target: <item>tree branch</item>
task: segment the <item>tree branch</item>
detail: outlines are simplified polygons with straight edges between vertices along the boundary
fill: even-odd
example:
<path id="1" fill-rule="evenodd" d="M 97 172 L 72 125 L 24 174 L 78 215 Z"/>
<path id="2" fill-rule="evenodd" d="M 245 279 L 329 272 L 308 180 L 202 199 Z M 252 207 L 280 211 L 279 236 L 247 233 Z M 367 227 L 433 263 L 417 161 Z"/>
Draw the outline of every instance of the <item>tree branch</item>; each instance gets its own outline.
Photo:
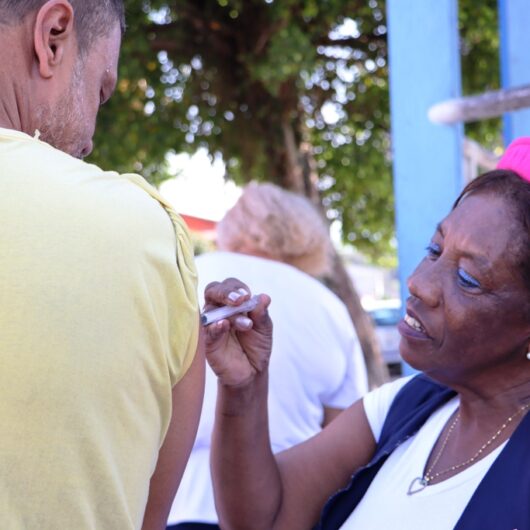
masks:
<path id="1" fill-rule="evenodd" d="M 348 48 L 364 51 L 374 51 L 370 49 L 370 45 L 374 45 L 380 49 L 386 49 L 387 44 L 387 40 L 385 36 L 373 36 L 364 34 L 357 37 L 353 37 L 338 39 L 333 39 L 328 36 L 330 35 L 323 35 L 315 44 L 319 46 L 332 46 Z"/>

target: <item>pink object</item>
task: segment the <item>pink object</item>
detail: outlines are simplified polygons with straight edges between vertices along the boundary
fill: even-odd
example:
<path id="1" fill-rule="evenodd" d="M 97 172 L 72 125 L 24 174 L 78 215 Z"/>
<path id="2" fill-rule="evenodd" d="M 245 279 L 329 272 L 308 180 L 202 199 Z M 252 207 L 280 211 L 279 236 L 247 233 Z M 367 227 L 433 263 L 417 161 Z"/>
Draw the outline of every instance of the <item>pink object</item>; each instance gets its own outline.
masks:
<path id="1" fill-rule="evenodd" d="M 496 168 L 510 170 L 516 172 L 524 180 L 530 182 L 530 137 L 520 137 L 512 142 L 508 147 L 503 155 L 497 164 Z"/>

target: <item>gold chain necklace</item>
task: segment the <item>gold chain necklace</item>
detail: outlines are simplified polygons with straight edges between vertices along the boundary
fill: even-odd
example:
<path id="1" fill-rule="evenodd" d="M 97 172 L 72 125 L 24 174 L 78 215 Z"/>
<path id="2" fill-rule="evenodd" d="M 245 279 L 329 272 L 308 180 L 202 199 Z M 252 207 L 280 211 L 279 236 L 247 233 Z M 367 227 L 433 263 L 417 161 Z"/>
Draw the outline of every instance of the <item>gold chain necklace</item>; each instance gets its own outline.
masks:
<path id="1" fill-rule="evenodd" d="M 459 411 L 449 428 L 442 444 L 433 462 L 423 476 L 414 478 L 409 486 L 407 494 L 412 495 L 421 491 L 426 488 L 429 484 L 437 478 L 444 475 L 462 468 L 474 462 L 500 435 L 510 424 L 513 420 L 516 417 L 530 407 L 530 403 L 521 407 L 504 422 L 500 427 L 478 450 L 472 457 L 461 463 L 456 464 L 436 473 L 432 474 L 433 469 L 435 468 L 445 449 L 452 433 L 460 418 L 460 413 Z"/>

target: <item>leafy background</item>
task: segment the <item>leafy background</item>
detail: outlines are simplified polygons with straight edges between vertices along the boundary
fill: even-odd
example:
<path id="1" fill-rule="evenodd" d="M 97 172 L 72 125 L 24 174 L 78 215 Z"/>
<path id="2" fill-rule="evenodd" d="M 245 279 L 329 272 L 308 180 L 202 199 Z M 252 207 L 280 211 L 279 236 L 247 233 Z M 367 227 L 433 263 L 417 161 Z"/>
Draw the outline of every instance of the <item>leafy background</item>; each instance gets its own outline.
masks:
<path id="1" fill-rule="evenodd" d="M 171 176 L 166 160 L 167 152 L 193 152 L 204 146 L 212 157 L 222 157 L 226 164 L 227 177 L 241 184 L 253 179 L 270 181 L 305 194 L 323 207 L 328 218 L 342 222 L 343 239 L 374 263 L 395 265 L 394 208 L 390 162 L 389 99 L 385 7 L 383 0 L 200 0 L 148 1 L 126 0 L 128 25 L 123 47 L 117 91 L 101 112 L 92 161 L 104 167 L 141 173 L 156 184 Z M 461 40 L 463 93 L 470 94 L 499 87 L 497 0 L 459 0 L 459 17 Z M 497 119 L 466 125 L 466 134 L 491 149 L 501 144 L 501 121 Z"/>

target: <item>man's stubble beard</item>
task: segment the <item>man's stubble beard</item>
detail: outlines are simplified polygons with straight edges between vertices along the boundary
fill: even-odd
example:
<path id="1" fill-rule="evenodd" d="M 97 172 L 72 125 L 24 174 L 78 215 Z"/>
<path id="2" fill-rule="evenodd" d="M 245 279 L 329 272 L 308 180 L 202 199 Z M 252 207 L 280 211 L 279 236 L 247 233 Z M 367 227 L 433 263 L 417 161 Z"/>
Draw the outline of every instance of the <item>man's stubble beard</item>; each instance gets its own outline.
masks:
<path id="1" fill-rule="evenodd" d="M 81 82 L 82 68 L 80 60 L 74 70 L 70 87 L 62 95 L 55 106 L 41 105 L 36 111 L 37 121 L 39 125 L 40 139 L 56 148 L 77 158 L 81 158 L 83 141 L 82 134 L 84 122 Z"/>

